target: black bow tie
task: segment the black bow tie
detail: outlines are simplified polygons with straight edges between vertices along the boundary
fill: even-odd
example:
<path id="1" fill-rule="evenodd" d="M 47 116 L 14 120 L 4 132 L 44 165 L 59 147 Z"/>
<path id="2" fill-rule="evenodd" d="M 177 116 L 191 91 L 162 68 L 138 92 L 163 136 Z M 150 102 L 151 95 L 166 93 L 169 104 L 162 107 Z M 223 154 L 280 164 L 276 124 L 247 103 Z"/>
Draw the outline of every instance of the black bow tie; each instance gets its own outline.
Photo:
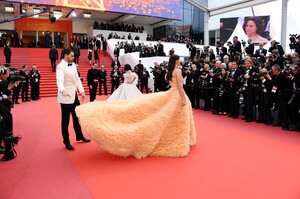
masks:
<path id="1" fill-rule="evenodd" d="M 72 63 L 69 63 L 68 66 L 72 66 Z"/>

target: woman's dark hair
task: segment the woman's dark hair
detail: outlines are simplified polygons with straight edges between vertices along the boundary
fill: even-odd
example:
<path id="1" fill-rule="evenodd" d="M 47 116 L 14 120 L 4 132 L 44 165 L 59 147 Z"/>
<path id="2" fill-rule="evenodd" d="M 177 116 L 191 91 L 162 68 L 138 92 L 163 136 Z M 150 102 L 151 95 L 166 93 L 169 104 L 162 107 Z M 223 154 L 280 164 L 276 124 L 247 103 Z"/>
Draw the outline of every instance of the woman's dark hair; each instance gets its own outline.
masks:
<path id="1" fill-rule="evenodd" d="M 172 55 L 169 59 L 167 70 L 168 70 L 166 77 L 167 82 L 169 82 L 172 78 L 172 72 L 174 71 L 175 67 L 176 60 L 180 59 L 179 58 L 179 56 L 177 55 Z"/>
<path id="2" fill-rule="evenodd" d="M 129 71 L 128 70 L 132 71 L 132 69 L 130 65 L 129 64 L 125 64 L 124 69 L 125 71 Z"/>
<path id="3" fill-rule="evenodd" d="M 258 17 L 250 17 L 246 19 L 243 25 L 243 29 L 246 34 L 246 27 L 249 20 L 250 22 L 250 20 L 254 22 L 256 25 L 257 29 L 256 33 L 260 35 L 263 35 L 264 31 L 264 23 L 262 18 Z"/>

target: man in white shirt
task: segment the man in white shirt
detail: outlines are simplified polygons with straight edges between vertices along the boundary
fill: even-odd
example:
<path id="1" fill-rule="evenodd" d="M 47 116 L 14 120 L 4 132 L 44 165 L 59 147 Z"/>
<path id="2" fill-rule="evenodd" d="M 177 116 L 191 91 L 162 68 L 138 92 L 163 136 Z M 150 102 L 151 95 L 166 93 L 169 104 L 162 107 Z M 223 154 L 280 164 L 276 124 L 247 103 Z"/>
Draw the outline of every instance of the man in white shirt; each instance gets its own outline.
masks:
<path id="1" fill-rule="evenodd" d="M 73 63 L 74 59 L 74 52 L 70 49 L 64 49 L 63 56 L 64 54 L 62 61 L 58 65 L 56 71 L 56 75 L 58 90 L 58 101 L 61 105 L 61 115 L 62 119 L 61 124 L 63 138 L 63 142 L 68 150 L 74 150 L 75 148 L 70 144 L 68 128 L 70 118 L 70 114 L 72 114 L 73 124 L 74 130 L 76 134 L 76 141 L 90 142 L 90 140 L 84 137 L 77 117 L 75 111 L 76 106 L 80 105 L 78 98 L 78 90 L 81 95 L 81 99 L 84 100 L 85 96 L 83 87 L 77 72 L 76 65 Z"/>

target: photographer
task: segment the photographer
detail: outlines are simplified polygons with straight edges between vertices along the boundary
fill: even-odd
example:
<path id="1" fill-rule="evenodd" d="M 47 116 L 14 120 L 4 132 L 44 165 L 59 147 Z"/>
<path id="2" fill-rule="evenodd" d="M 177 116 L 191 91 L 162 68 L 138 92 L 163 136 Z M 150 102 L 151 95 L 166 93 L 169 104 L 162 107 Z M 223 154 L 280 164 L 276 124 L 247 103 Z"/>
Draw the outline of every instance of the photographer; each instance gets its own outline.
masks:
<path id="1" fill-rule="evenodd" d="M 13 82 L 9 83 L 7 80 L 9 76 L 9 70 L 3 66 L 0 66 L 0 133 L 1 141 L 3 138 L 5 145 L 5 150 L 4 155 L 1 160 L 1 161 L 5 161 L 10 160 L 15 158 L 15 152 L 13 148 L 13 144 L 18 142 L 19 138 L 20 137 L 14 136 L 13 135 L 13 119 L 12 115 L 10 111 L 12 103 L 8 98 L 8 97 L 11 93 L 11 91 L 15 86 L 19 84 L 19 82 Z"/>
<path id="2" fill-rule="evenodd" d="M 244 120 L 247 122 L 251 122 L 255 120 L 254 111 L 253 112 L 256 98 L 255 97 L 255 91 L 258 85 L 258 80 L 259 70 L 253 66 L 253 63 L 251 59 L 246 59 L 245 62 L 245 69 L 244 73 L 242 77 L 244 81 L 243 82 L 243 87 L 242 87 L 244 99 L 245 109 L 245 116 Z"/>
<path id="3" fill-rule="evenodd" d="M 229 42 L 227 44 L 229 48 L 229 50 L 230 60 L 234 60 L 234 57 L 238 51 L 238 53 L 242 53 L 242 51 L 241 43 L 242 42 L 238 41 L 238 37 L 236 36 L 235 36 L 233 38 L 233 43 Z"/>
<path id="4" fill-rule="evenodd" d="M 295 130 L 300 131 L 299 113 L 300 105 L 300 79 L 299 64 L 295 64 L 290 68 L 292 68 L 293 74 L 288 75 L 287 78 L 288 78 L 293 82 L 293 86 L 294 90 L 293 89 L 293 94 L 288 103 L 291 109 L 291 123 L 289 126 L 289 130 Z"/>
<path id="5" fill-rule="evenodd" d="M 245 51 L 248 56 L 252 56 L 254 53 L 254 44 L 253 44 L 251 39 L 248 39 L 248 45 L 245 49 Z"/>
<path id="6" fill-rule="evenodd" d="M 189 49 L 190 53 L 190 59 L 192 59 L 192 61 L 194 57 L 195 57 L 197 49 L 195 45 L 194 47 L 194 44 L 189 42 L 189 43 L 186 44 L 186 47 Z"/>
<path id="7" fill-rule="evenodd" d="M 260 70 L 259 75 L 260 84 L 258 90 L 258 103 L 259 117 L 257 122 L 260 123 L 260 122 L 265 124 L 270 125 L 273 123 L 273 120 L 271 112 L 272 104 L 272 97 L 273 95 L 271 94 L 272 86 L 270 79 L 272 77 L 268 74 L 271 73 L 266 69 L 264 68 Z"/>
<path id="8" fill-rule="evenodd" d="M 280 43 L 275 40 L 272 40 L 271 42 L 271 46 L 268 51 L 268 52 L 273 53 L 273 50 L 278 50 L 280 57 L 282 57 L 285 53 L 281 45 L 278 44 Z"/>
<path id="9" fill-rule="evenodd" d="M 217 55 L 219 55 L 221 59 L 222 63 L 223 62 L 223 58 L 226 54 L 227 56 L 227 49 L 228 48 L 224 47 L 224 42 L 220 42 L 216 49 L 217 53 Z"/>
<path id="10" fill-rule="evenodd" d="M 291 73 L 287 70 L 285 70 L 281 71 L 281 69 L 279 65 L 273 65 L 272 68 L 272 72 L 273 76 L 267 75 L 266 76 L 271 82 L 272 86 L 272 90 L 271 91 L 276 97 L 276 102 L 275 102 L 278 107 L 278 120 L 277 124 L 274 124 L 274 126 L 282 126 L 283 130 L 288 130 L 289 120 L 289 111 L 288 102 L 290 99 L 292 95 L 292 82 L 291 80 L 287 78 Z"/>

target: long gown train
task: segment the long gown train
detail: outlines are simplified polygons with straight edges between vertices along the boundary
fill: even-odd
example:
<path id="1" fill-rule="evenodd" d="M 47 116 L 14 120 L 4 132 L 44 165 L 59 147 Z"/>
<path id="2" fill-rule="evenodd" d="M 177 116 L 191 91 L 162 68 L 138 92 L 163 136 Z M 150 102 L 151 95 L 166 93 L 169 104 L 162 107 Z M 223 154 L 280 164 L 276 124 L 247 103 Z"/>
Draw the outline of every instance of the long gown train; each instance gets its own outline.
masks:
<path id="1" fill-rule="evenodd" d="M 191 146 L 196 143 L 196 134 L 194 124 L 194 120 L 191 105 L 186 95 L 186 105 L 182 106 L 182 101 L 177 86 L 176 80 L 174 77 L 171 82 L 171 89 L 165 92 L 155 93 L 141 96 L 137 98 L 129 100 L 109 101 L 96 101 L 81 105 L 76 108 L 76 112 L 85 134 L 100 144 L 102 148 L 110 153 L 124 157 L 133 156 L 139 159 L 149 156 L 178 157 L 183 157 L 188 155 Z"/>

